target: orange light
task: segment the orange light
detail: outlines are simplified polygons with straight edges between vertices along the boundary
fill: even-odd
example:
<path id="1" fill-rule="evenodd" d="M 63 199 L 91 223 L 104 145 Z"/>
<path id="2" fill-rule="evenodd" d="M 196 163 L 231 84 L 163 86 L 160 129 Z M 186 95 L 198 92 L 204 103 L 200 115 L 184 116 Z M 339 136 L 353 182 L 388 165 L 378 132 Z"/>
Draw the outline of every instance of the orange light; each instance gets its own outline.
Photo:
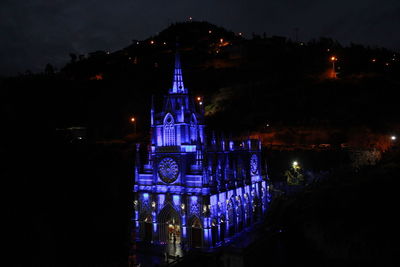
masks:
<path id="1" fill-rule="evenodd" d="M 96 74 L 95 76 L 91 77 L 90 76 L 90 80 L 103 80 L 103 75 L 101 74 Z"/>
<path id="2" fill-rule="evenodd" d="M 337 61 L 337 58 L 334 56 L 332 56 L 331 59 L 331 61 Z"/>
<path id="3" fill-rule="evenodd" d="M 200 101 L 201 99 L 201 97 L 197 97 L 197 100 Z"/>
<path id="4" fill-rule="evenodd" d="M 135 118 L 133 116 L 131 119 L 131 122 L 135 122 Z"/>
<path id="5" fill-rule="evenodd" d="M 221 38 L 220 41 L 220 43 L 223 43 L 223 38 Z"/>
<path id="6" fill-rule="evenodd" d="M 150 44 L 154 44 L 154 41 L 152 40 L 151 39 Z"/>

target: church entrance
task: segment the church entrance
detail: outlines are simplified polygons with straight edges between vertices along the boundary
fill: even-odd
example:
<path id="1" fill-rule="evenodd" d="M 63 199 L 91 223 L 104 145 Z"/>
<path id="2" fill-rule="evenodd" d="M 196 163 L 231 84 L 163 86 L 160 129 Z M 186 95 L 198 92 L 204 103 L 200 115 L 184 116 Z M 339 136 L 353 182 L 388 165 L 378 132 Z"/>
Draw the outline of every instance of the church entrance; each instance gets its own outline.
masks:
<path id="1" fill-rule="evenodd" d="M 181 242 L 181 232 L 180 225 L 176 223 L 174 218 L 171 218 L 173 219 L 168 222 L 167 221 L 168 227 L 168 231 L 167 229 L 168 235 L 168 242 L 171 243 L 176 244 L 180 244 Z"/>
<path id="2" fill-rule="evenodd" d="M 198 218 L 195 218 L 191 226 L 191 247 L 196 248 L 201 247 L 202 245 L 202 229 L 200 221 Z"/>
<path id="3" fill-rule="evenodd" d="M 168 244 L 180 244 L 181 240 L 181 226 L 180 228 L 181 222 L 180 217 L 177 211 L 170 205 L 166 205 L 160 212 L 158 216 L 159 228 L 159 239 L 161 243 Z"/>

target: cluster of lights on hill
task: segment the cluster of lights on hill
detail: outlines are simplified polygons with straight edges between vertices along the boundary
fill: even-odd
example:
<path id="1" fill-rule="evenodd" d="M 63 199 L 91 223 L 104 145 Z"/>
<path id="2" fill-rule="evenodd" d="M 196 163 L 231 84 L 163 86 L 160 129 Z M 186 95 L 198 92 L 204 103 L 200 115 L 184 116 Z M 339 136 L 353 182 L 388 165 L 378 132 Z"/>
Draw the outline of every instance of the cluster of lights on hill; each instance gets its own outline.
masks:
<path id="1" fill-rule="evenodd" d="M 186 23 L 179 23 L 166 29 L 156 36 L 145 40 L 135 40 L 132 45 L 127 48 L 120 51 L 112 52 L 109 51 L 103 52 L 106 57 L 122 55 L 127 59 L 129 63 L 135 65 L 144 63 L 148 66 L 152 66 L 156 68 L 160 67 L 158 58 L 154 58 L 152 62 L 148 62 L 149 57 L 142 57 L 142 53 L 149 53 L 149 51 L 159 51 L 162 53 L 173 50 L 176 45 L 176 36 L 182 36 L 182 47 L 188 51 L 199 41 L 204 42 L 206 51 L 212 58 L 203 65 L 218 68 L 237 67 L 235 59 L 241 59 L 249 54 L 246 49 L 252 49 L 252 43 L 256 44 L 268 44 L 268 38 L 264 37 L 253 37 L 250 42 L 242 43 L 244 33 L 240 32 L 232 33 L 211 24 L 196 22 L 190 16 Z M 383 53 L 379 50 L 373 48 L 371 53 L 359 58 L 352 57 L 351 53 L 343 50 L 348 48 L 334 45 L 323 48 L 325 53 L 325 62 L 331 64 L 329 68 L 328 78 L 335 78 L 342 77 L 350 72 L 358 71 L 363 72 L 367 71 L 390 72 L 399 67 L 399 55 L 395 53 Z M 287 45 L 296 44 L 303 49 L 313 49 L 312 43 L 298 42 L 294 43 L 288 39 L 282 38 L 287 40 L 280 45 Z M 108 76 L 104 71 L 92 74 L 89 78 L 91 80 L 101 80 Z M 348 65 L 355 66 L 361 70 L 355 70 L 347 68 Z M 324 73 L 327 69 L 320 64 L 320 71 Z M 312 66 L 312 60 L 310 57 L 310 63 L 305 64 Z M 189 34 L 193 32 L 197 33 L 194 36 Z M 296 53 L 304 50 L 295 50 Z M 107 62 L 114 59 L 106 59 Z M 309 54 L 315 52 L 305 52 Z"/>

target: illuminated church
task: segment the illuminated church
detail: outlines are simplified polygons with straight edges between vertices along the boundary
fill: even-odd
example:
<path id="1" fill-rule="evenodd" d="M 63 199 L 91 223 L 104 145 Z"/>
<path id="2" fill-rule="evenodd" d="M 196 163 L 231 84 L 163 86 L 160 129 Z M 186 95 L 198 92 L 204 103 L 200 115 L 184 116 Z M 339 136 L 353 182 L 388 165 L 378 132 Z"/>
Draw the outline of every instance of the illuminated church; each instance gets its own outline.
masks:
<path id="1" fill-rule="evenodd" d="M 257 140 L 247 140 L 239 143 L 212 136 L 206 136 L 204 121 L 204 113 L 199 104 L 195 104 L 183 82 L 180 60 L 178 53 L 175 58 L 175 67 L 172 87 L 165 97 L 162 110 L 157 112 L 152 104 L 151 113 L 151 143 L 148 150 L 148 159 L 142 163 L 136 156 L 134 191 L 134 213 L 133 217 L 137 239 L 159 244 L 176 243 L 183 243 L 190 248 L 199 247 L 203 248 L 216 247 L 245 228 L 251 226 L 266 211 L 269 200 L 267 181 L 261 172 L 261 142 Z M 136 149 L 139 155 L 139 144 Z"/>

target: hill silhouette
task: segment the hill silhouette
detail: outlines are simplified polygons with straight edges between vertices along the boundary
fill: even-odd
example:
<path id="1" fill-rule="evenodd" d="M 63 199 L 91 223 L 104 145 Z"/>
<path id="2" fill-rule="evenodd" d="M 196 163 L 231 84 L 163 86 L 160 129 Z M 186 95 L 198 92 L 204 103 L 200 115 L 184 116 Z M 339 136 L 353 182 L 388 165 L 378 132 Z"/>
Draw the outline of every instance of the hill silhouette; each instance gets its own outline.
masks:
<path id="1" fill-rule="evenodd" d="M 149 124 L 149 107 L 153 94 L 158 105 L 172 83 L 172 74 L 175 50 L 180 50 L 185 84 L 193 95 L 203 97 L 209 126 L 218 130 L 240 134 L 247 134 L 252 131 L 259 131 L 266 124 L 286 126 L 295 125 L 348 127 L 352 125 L 386 129 L 398 124 L 395 107 L 396 101 L 393 97 L 399 88 L 400 56 L 391 50 L 353 44 L 347 47 L 329 38 L 322 38 L 305 43 L 293 41 L 284 37 L 257 35 L 247 38 L 206 22 L 186 22 L 173 24 L 155 36 L 142 40 L 133 40 L 131 45 L 117 51 L 96 51 L 87 55 L 71 55 L 71 61 L 58 72 L 48 63 L 43 73 L 34 74 L 28 73 L 1 81 L 2 92 L 9 114 L 28 123 L 25 114 L 34 114 L 34 125 L 42 123 L 50 127 L 59 128 L 79 125 L 87 127 L 94 139 L 106 139 L 121 138 L 133 131 L 129 121 L 130 116 L 137 116 L 137 130 L 146 134 Z M 335 65 L 338 79 L 331 79 L 329 75 L 332 70 L 331 55 L 338 59 Z"/>

